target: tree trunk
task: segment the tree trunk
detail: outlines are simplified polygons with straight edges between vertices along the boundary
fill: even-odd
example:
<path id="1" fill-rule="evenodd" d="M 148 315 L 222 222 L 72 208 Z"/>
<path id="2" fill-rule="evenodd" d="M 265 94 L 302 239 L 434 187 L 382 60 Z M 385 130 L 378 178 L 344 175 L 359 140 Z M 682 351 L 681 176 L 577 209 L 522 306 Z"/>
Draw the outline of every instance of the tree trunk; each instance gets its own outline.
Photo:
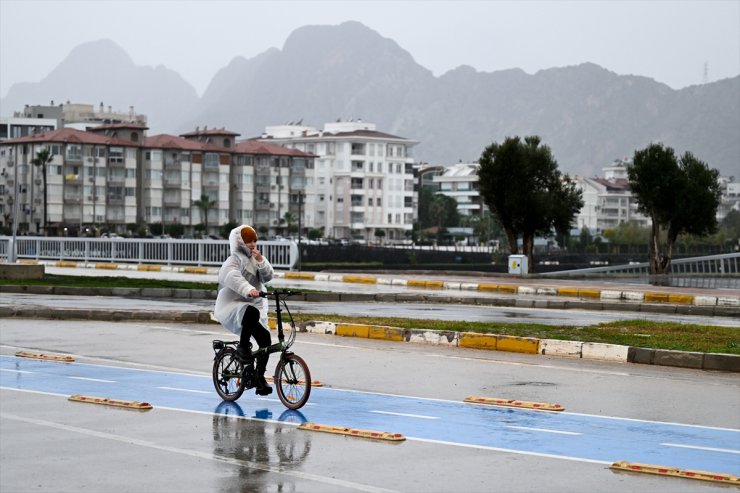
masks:
<path id="1" fill-rule="evenodd" d="M 48 236 L 47 222 L 48 216 L 48 197 L 47 174 L 47 163 L 43 163 L 42 168 L 44 193 L 43 198 L 43 232 L 44 236 Z"/>
<path id="2" fill-rule="evenodd" d="M 660 244 L 659 240 L 660 232 L 660 227 L 654 215 L 652 221 L 652 229 L 649 253 L 649 271 L 650 275 L 659 275 L 663 273 L 662 271 L 660 257 Z"/>
<path id="3" fill-rule="evenodd" d="M 510 251 L 511 254 L 518 254 L 518 247 L 517 236 L 513 230 L 507 228 L 505 230 Z"/>
<path id="4" fill-rule="evenodd" d="M 523 239 L 523 244 L 522 253 L 527 256 L 528 262 L 528 273 L 534 273 L 534 257 L 533 253 L 534 247 L 534 234 L 524 234 Z"/>

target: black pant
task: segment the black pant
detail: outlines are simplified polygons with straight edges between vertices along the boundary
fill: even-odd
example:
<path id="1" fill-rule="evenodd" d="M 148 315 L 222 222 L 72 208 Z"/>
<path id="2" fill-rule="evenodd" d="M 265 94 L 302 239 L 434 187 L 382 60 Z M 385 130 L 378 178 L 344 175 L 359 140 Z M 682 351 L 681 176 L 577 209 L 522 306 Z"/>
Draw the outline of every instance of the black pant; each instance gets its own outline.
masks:
<path id="1" fill-rule="evenodd" d="M 247 309 L 242 320 L 242 331 L 240 337 L 240 345 L 244 348 L 250 348 L 250 336 L 254 338 L 260 348 L 271 346 L 271 336 L 269 330 L 260 323 L 260 313 L 258 309 L 250 305 Z M 264 354 L 256 360 L 256 368 L 259 375 L 264 374 L 269 356 L 268 354 Z"/>

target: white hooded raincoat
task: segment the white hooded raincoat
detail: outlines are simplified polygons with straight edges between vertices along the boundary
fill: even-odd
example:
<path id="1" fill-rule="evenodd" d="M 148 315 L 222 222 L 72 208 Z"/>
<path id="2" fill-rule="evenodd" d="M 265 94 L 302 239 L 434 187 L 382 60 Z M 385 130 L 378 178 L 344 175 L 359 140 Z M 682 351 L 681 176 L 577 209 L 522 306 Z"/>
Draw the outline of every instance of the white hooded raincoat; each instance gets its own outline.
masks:
<path id="1" fill-rule="evenodd" d="M 242 330 L 241 323 L 248 305 L 255 306 L 260 312 L 260 323 L 267 328 L 268 303 L 266 298 L 253 298 L 248 295 L 252 288 L 265 292 L 265 284 L 273 278 L 274 272 L 272 266 L 264 256 L 262 262 L 258 263 L 254 258 L 241 237 L 242 225 L 231 231 L 229 237 L 231 254 L 221 266 L 218 276 L 218 293 L 215 306 L 214 314 L 217 320 L 227 329 L 235 334 L 240 335 Z"/>

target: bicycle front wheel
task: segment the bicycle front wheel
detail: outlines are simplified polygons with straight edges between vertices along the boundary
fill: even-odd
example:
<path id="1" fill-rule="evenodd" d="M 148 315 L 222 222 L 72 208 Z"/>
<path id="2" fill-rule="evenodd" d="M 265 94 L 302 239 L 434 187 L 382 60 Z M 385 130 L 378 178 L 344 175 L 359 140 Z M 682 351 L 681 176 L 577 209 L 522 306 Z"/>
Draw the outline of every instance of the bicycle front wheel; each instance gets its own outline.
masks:
<path id="1" fill-rule="evenodd" d="M 282 355 L 276 367 L 274 378 L 277 394 L 282 403 L 289 409 L 296 410 L 304 406 L 309 397 L 311 389 L 311 378 L 309 368 L 303 359 L 295 354 Z"/>
<path id="2" fill-rule="evenodd" d="M 213 370 L 213 382 L 218 395 L 225 401 L 235 401 L 241 396 L 245 389 L 245 382 L 243 376 L 244 365 L 236 358 L 236 350 L 230 347 L 226 347 L 217 354 L 214 361 Z"/>

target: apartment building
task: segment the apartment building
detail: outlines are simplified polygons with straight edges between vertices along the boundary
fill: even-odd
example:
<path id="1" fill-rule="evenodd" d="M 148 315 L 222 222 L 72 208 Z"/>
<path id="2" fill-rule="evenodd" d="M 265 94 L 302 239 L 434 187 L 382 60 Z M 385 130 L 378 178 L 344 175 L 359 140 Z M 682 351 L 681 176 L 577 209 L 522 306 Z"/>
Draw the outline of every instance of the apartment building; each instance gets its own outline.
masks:
<path id="1" fill-rule="evenodd" d="M 228 222 L 249 222 L 266 234 L 287 233 L 288 225 L 283 218 L 289 211 L 294 217 L 300 211 L 305 184 L 305 171 L 313 167 L 313 156 L 302 152 L 256 141 L 236 142 L 237 133 L 224 130 L 198 130 L 178 136 L 168 135 L 146 136 L 146 127 L 136 123 L 117 123 L 89 127 L 87 131 L 65 128 L 9 140 L 0 144 L 0 205 L 4 206 L 0 220 L 5 227 L 11 224 L 14 208 L 10 207 L 18 199 L 20 231 L 35 234 L 62 235 L 90 234 L 93 226 L 104 226 L 113 232 L 123 233 L 130 224 L 184 225 L 186 234 L 193 234 L 195 225 L 206 224 L 208 233 L 215 234 L 220 226 Z M 45 184 L 41 167 L 31 164 L 41 149 L 48 149 L 51 155 Z M 213 206 L 203 209 L 198 203 L 204 195 Z"/>
<path id="2" fill-rule="evenodd" d="M 478 163 L 458 163 L 444 168 L 442 174 L 436 174 L 432 179 L 434 183 L 438 185 L 438 192 L 456 200 L 458 213 L 462 216 L 482 216 L 483 212 L 487 209 L 479 192 L 479 188 L 478 171 L 479 167 Z"/>
<path id="3" fill-rule="evenodd" d="M 19 223 L 24 224 L 29 232 L 42 233 L 45 224 L 48 234 L 58 234 L 66 227 L 81 230 L 84 225 L 105 222 L 123 225 L 136 220 L 136 202 L 135 191 L 139 144 L 118 138 L 72 129 L 64 128 L 4 142 L 0 151 L 0 185 L 5 196 L 5 202 L 19 201 Z M 46 148 L 51 153 L 44 184 L 42 167 L 33 165 L 38 152 Z M 11 219 L 7 213 L 2 217 L 5 224 Z M 46 194 L 46 212 L 44 208 L 44 194 Z"/>
<path id="4" fill-rule="evenodd" d="M 389 241 L 404 240 L 411 231 L 414 219 L 414 164 L 412 148 L 419 142 L 378 131 L 375 124 L 358 120 L 326 123 L 321 130 L 298 123 L 266 127 L 265 132 L 259 140 L 316 155 L 315 166 L 305 172 L 305 223 L 307 227 L 323 230 L 325 237 L 374 240 L 377 233 Z"/>

